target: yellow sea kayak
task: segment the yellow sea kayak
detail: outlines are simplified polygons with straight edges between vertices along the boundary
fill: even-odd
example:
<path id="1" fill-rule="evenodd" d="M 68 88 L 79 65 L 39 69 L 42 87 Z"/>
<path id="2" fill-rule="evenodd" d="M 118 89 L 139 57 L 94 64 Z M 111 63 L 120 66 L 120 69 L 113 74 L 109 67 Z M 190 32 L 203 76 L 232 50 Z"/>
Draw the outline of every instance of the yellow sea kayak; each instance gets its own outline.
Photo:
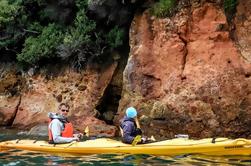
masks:
<path id="1" fill-rule="evenodd" d="M 198 140 L 193 140 L 185 138 L 179 138 L 157 142 L 146 144 L 139 144 L 134 146 L 127 144 L 122 143 L 122 142 L 107 138 L 100 138 L 93 140 L 89 140 L 82 142 L 74 142 L 66 144 L 49 144 L 45 141 L 27 140 L 14 140 L 10 141 L 0 142 L 0 150 L 15 149 L 35 151 L 45 152 L 60 153 L 83 154 L 95 154 L 106 153 L 113 154 L 117 153 L 136 154 L 164 155 L 172 155 L 193 154 L 218 155 L 251 155 L 251 140 L 240 138 L 238 139 L 218 138 L 215 139 L 209 138 Z"/>

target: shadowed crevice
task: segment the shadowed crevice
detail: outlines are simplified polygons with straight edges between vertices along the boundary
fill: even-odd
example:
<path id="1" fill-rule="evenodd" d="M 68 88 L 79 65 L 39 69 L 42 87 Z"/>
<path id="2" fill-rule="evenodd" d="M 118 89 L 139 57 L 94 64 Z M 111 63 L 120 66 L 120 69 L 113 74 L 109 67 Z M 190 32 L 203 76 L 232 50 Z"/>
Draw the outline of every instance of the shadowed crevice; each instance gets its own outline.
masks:
<path id="1" fill-rule="evenodd" d="M 19 107 L 21 103 L 22 97 L 20 94 L 18 103 L 15 109 L 15 111 L 12 117 L 7 124 L 7 126 L 11 127 L 12 126 L 18 112 Z"/>
<path id="2" fill-rule="evenodd" d="M 96 108 L 100 114 L 98 118 L 105 121 L 108 124 L 112 125 L 113 123 L 114 116 L 117 112 L 118 107 L 119 105 L 119 101 L 121 98 L 121 91 L 122 91 L 121 87 L 114 86 L 110 84 L 106 89 L 100 103 Z"/>
<path id="3" fill-rule="evenodd" d="M 127 64 L 129 52 L 130 51 L 129 42 L 128 43 L 127 41 L 128 45 L 125 45 L 120 52 L 122 52 L 119 54 L 120 58 L 117 67 L 109 84 L 106 88 L 103 95 L 100 100 L 98 106 L 97 104 L 96 109 L 99 113 L 98 117 L 99 119 L 104 121 L 108 124 L 112 125 L 114 124 L 113 119 L 114 121 L 114 117 L 117 113 L 119 105 L 119 102 L 121 98 L 123 86 L 123 72 Z"/>
<path id="4" fill-rule="evenodd" d="M 187 79 L 186 78 L 183 74 L 185 67 L 187 59 L 188 51 L 187 47 L 187 43 L 188 43 L 186 39 L 185 39 L 180 35 L 179 34 L 179 38 L 184 44 L 184 53 L 182 61 L 181 78 L 183 80 Z"/>

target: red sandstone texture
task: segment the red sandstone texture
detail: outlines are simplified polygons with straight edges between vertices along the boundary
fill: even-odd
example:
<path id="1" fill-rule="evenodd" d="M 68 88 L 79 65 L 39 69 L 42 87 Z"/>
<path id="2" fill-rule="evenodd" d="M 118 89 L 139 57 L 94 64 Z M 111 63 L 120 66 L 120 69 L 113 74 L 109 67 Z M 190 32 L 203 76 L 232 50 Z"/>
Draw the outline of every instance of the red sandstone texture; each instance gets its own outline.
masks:
<path id="1" fill-rule="evenodd" d="M 36 126 L 40 126 L 48 123 L 48 112 L 57 112 L 58 105 L 62 102 L 68 103 L 70 106 L 69 119 L 71 119 L 74 125 L 74 128 L 82 133 L 86 126 L 91 126 L 95 125 L 97 127 L 90 127 L 90 131 L 91 135 L 104 135 L 110 137 L 115 135 L 116 127 L 108 125 L 104 122 L 96 118 L 97 112 L 95 108 L 97 105 L 112 77 L 118 63 L 113 63 L 113 64 L 99 71 L 90 69 L 88 69 L 83 72 L 77 72 L 71 69 L 67 68 L 62 69 L 58 68 L 58 70 L 62 70 L 56 75 L 50 76 L 42 74 L 38 74 L 31 76 L 25 75 L 21 78 L 26 82 L 20 94 L 15 95 L 19 97 L 6 97 L 6 94 L 2 96 L 0 103 L 0 111 L 1 125 L 4 126 L 8 125 L 23 130 L 28 130 Z M 12 86 L 12 81 L 8 83 Z M 98 128 L 100 125 L 103 127 Z"/>
<path id="2" fill-rule="evenodd" d="M 124 80 L 123 97 L 120 102 L 119 110 L 119 114 L 115 120 L 116 124 L 124 114 L 124 110 L 129 106 L 135 106 L 139 111 L 139 116 L 146 135 L 155 135 L 161 137 L 172 137 L 176 134 L 189 134 L 190 136 L 199 138 L 217 136 L 240 137 L 247 137 L 250 135 L 251 93 L 251 78 L 250 76 L 251 66 L 250 62 L 246 60 L 238 50 L 234 41 L 230 38 L 229 27 L 226 17 L 222 9 L 213 3 L 205 3 L 199 6 L 188 8 L 184 8 L 169 19 L 159 19 L 151 16 L 147 10 L 141 15 L 135 16 L 130 31 L 130 42 L 131 50 L 129 59 L 124 74 Z"/>

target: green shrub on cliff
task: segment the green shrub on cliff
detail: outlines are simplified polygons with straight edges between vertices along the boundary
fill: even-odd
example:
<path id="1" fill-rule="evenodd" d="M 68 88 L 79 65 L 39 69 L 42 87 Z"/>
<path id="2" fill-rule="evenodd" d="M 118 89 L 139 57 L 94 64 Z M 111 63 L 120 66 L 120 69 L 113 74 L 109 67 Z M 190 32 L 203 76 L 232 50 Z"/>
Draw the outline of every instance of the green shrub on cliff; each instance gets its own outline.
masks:
<path id="1" fill-rule="evenodd" d="M 162 17 L 160 18 L 166 17 L 171 15 L 174 9 L 176 2 L 176 0 L 160 0 L 159 2 L 155 3 L 151 11 L 153 15 L 154 15 L 158 17 Z"/>
<path id="2" fill-rule="evenodd" d="M 32 65 L 46 63 L 50 63 L 51 59 L 59 61 L 63 59 L 77 68 L 84 67 L 85 63 L 90 59 L 95 61 L 99 61 L 99 58 L 103 58 L 108 55 L 110 51 L 122 45 L 124 33 L 120 28 L 113 24 L 106 27 L 101 26 L 98 28 L 95 21 L 88 18 L 87 15 L 87 8 L 88 0 L 58 0 L 54 1 L 38 0 L 0 0 L 0 52 L 5 56 L 13 55 L 12 60 L 15 59 L 25 67 Z"/>
<path id="3" fill-rule="evenodd" d="M 1 49 L 8 46 L 12 46 L 16 44 L 24 34 L 23 29 L 22 31 L 23 23 L 26 22 L 26 16 L 22 9 L 22 7 L 16 2 L 11 3 L 10 1 L 4 0 L 0 0 L 0 32 L 1 30 L 0 39 L 0 49 Z M 22 15 L 22 17 L 18 17 L 21 15 Z"/>
<path id="4" fill-rule="evenodd" d="M 98 61 L 102 59 L 106 55 L 106 51 L 109 51 L 122 45 L 123 37 L 123 31 L 116 26 L 110 30 L 106 35 L 106 31 L 99 31 L 96 26 L 96 23 L 92 20 L 88 19 L 86 15 L 86 10 L 87 4 L 83 1 L 80 0 L 75 2 L 79 10 L 74 21 L 74 25 L 70 27 L 70 28 L 64 37 L 63 43 L 58 47 L 57 52 L 58 56 L 64 59 L 69 61 L 74 68 L 79 69 L 85 66 L 88 60 L 90 59 Z"/>
<path id="5" fill-rule="evenodd" d="M 237 1 L 238 0 L 224 0 L 224 10 L 228 19 L 229 22 L 233 17 L 236 11 Z"/>
<path id="6" fill-rule="evenodd" d="M 227 13 L 228 12 L 235 10 L 237 4 L 237 0 L 224 0 L 224 9 Z"/>
<path id="7" fill-rule="evenodd" d="M 13 21 L 18 12 L 18 10 L 20 7 L 15 4 L 9 4 L 8 1 L 4 0 L 0 0 L 0 28 L 4 28 L 2 27 Z"/>
<path id="8" fill-rule="evenodd" d="M 63 38 L 63 34 L 60 27 L 54 24 L 50 24 L 42 30 L 41 34 L 35 37 L 31 36 L 26 39 L 24 45 L 24 47 L 22 51 L 17 57 L 18 61 L 29 64 L 35 64 L 40 60 L 44 58 L 56 57 L 54 53 L 56 48 L 62 40 Z"/>
<path id="9" fill-rule="evenodd" d="M 111 48 L 115 48 L 121 46 L 123 43 L 123 36 L 125 35 L 123 30 L 119 28 L 117 27 L 119 26 L 115 26 L 107 35 L 106 38 L 108 39 L 106 40 Z"/>
<path id="10" fill-rule="evenodd" d="M 78 12 L 76 17 L 74 21 L 74 25 L 73 26 L 69 28 L 64 37 L 63 41 L 59 46 L 57 49 L 57 55 L 61 58 L 66 60 L 67 58 L 71 62 L 73 67 L 77 68 L 81 68 L 85 65 L 87 60 L 91 55 L 93 51 L 91 48 L 95 49 L 94 48 L 93 45 L 92 34 L 95 29 L 96 25 L 94 21 L 89 20 L 85 14 L 85 13 L 84 9 L 79 12 Z"/>

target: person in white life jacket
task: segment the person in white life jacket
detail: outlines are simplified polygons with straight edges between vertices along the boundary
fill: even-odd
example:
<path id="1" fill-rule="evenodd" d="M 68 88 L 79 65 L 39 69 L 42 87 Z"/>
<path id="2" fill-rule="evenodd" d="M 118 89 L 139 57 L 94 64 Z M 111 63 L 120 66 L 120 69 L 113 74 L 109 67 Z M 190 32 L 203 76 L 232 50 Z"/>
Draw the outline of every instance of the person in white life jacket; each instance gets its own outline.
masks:
<path id="1" fill-rule="evenodd" d="M 79 138 L 84 135 L 82 134 L 73 134 L 73 125 L 67 120 L 67 116 L 69 111 L 69 105 L 68 105 L 65 103 L 61 103 L 58 108 L 58 113 L 48 113 L 49 119 L 48 133 L 49 139 L 49 143 L 68 143 L 74 141 L 79 141 Z"/>

